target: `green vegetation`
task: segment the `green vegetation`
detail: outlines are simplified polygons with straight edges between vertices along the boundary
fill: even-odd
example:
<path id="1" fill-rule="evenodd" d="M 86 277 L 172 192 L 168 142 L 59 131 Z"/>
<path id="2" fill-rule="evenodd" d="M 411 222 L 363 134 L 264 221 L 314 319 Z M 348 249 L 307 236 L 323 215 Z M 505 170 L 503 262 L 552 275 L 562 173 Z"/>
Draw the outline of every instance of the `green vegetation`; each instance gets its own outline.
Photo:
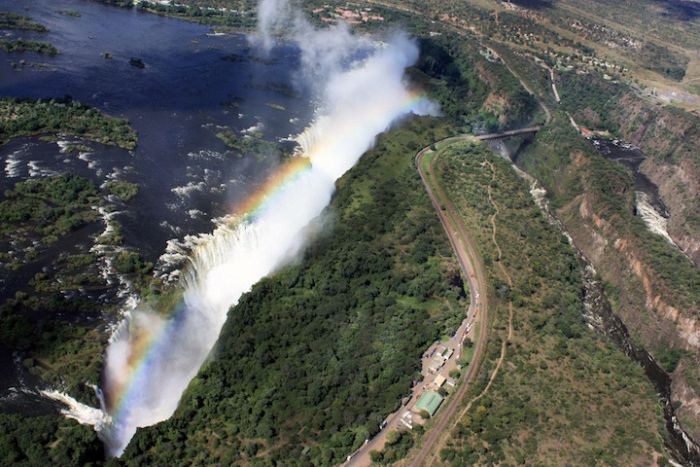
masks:
<path id="1" fill-rule="evenodd" d="M 113 117 L 106 116 L 97 110 L 69 99 L 59 100 L 24 100 L 9 98 L 0 98 L 0 145 L 15 137 L 44 134 L 65 134 L 104 144 L 114 145 L 127 149 L 135 149 L 137 140 L 136 133 L 129 125 L 127 120 Z"/>
<path id="2" fill-rule="evenodd" d="M 59 51 L 54 46 L 46 42 L 21 39 L 10 40 L 6 39 L 0 39 L 0 48 L 7 52 L 14 53 L 23 53 L 27 51 L 52 56 L 58 55 Z"/>
<path id="3" fill-rule="evenodd" d="M 38 32 L 47 32 L 48 30 L 44 25 L 34 22 L 28 17 L 8 12 L 0 12 L 0 29 L 9 30 L 7 29 L 24 30 Z"/>
<path id="4" fill-rule="evenodd" d="M 575 137 L 575 132 L 562 121 L 540 132 L 533 143 L 521 156 L 519 161 L 527 171 L 540 179 L 551 194 L 553 206 L 558 209 L 565 225 L 579 242 L 585 252 L 591 245 L 585 236 L 594 228 L 607 236 L 624 239 L 628 250 L 649 269 L 653 278 L 652 288 L 663 293 L 664 301 L 691 316 L 696 316 L 700 306 L 700 271 L 676 248 L 659 236 L 651 234 L 641 219 L 634 215 L 633 178 L 620 164 L 604 159 L 584 140 Z M 620 291 L 615 312 L 621 314 L 636 337 L 645 343 L 653 354 L 664 351 L 674 339 L 670 336 L 660 335 L 655 327 L 646 328 L 637 311 L 646 307 L 644 300 L 646 292 L 636 276 L 621 266 L 630 260 L 612 246 L 605 249 L 609 259 L 614 257 L 618 260 L 602 262 L 596 265 L 603 278 Z M 590 218 L 581 218 L 579 205 L 584 202 L 588 205 L 588 209 L 605 220 L 605 226 L 594 227 Z"/>
<path id="5" fill-rule="evenodd" d="M 658 159 L 660 163 L 690 163 L 690 168 L 700 172 L 700 159 L 695 148 L 700 141 L 700 135 L 695 131 L 700 123 L 700 117 L 682 111 L 676 108 L 650 104 L 638 96 L 627 86 L 606 81 L 594 75 L 577 75 L 573 73 L 566 73 L 561 76 L 562 104 L 582 125 L 597 129 L 605 129 L 626 140 L 637 144 L 644 149 L 646 155 Z"/>
<path id="6" fill-rule="evenodd" d="M 378 145 L 338 182 L 338 190 L 325 217 L 333 222 L 313 240 L 299 262 L 260 282 L 233 307 L 215 350 L 214 359 L 203 368 L 188 389 L 175 416 L 160 425 L 139 431 L 123 456 L 127 465 L 158 464 L 175 457 L 184 463 L 288 463 L 329 465 L 341 462 L 347 454 L 362 444 L 408 392 L 412 380 L 419 377 L 420 356 L 427 346 L 441 335 L 453 333 L 460 324 L 467 302 L 462 281 L 448 243 L 413 166 L 413 155 L 420 146 L 447 133 L 432 119 L 415 119 L 379 138 Z"/>
<path id="7" fill-rule="evenodd" d="M 133 7 L 135 2 L 133 1 L 135 0 L 94 0 L 102 3 L 119 7 Z"/>
<path id="8" fill-rule="evenodd" d="M 689 60 L 686 56 L 672 52 L 669 48 L 658 45 L 652 42 L 646 42 L 639 52 L 638 55 L 640 62 L 645 68 L 658 73 L 676 81 L 680 81 L 684 78 Z"/>
<path id="9" fill-rule="evenodd" d="M 94 152 L 92 148 L 84 144 L 80 143 L 69 143 L 64 147 L 62 148 L 62 152 L 68 154 L 90 153 Z"/>
<path id="10" fill-rule="evenodd" d="M 507 344 L 505 361 L 486 395 L 474 403 L 452 433 L 447 445 L 440 453 L 441 461 L 449 465 L 522 464 L 592 465 L 601 462 L 607 465 L 627 465 L 648 461 L 654 452 L 665 453 L 661 436 L 663 420 L 653 387 L 646 379 L 641 369 L 610 343 L 588 328 L 583 319 L 580 266 L 571 247 L 559 231 L 549 224 L 529 196 L 527 183 L 519 178 L 504 160 L 493 155 L 482 145 L 461 144 L 443 149 L 437 162 L 437 173 L 470 232 L 474 233 L 490 277 L 492 330 L 480 376 L 465 398 L 465 404 L 483 390 L 500 354 L 502 340 L 507 338 L 509 303 L 513 306 L 513 336 Z M 493 247 L 491 218 L 495 223 L 495 238 L 502 251 L 500 259 Z"/>
<path id="11" fill-rule="evenodd" d="M 49 244 L 68 232 L 79 228 L 97 219 L 97 214 L 91 207 L 98 202 L 99 192 L 93 183 L 81 177 L 65 174 L 51 177 L 32 179 L 17 183 L 13 190 L 8 190 L 5 194 L 5 199 L 0 204 L 0 238 L 5 241 L 15 237 L 24 237 L 30 234 L 38 236 L 43 243 Z"/>
<path id="12" fill-rule="evenodd" d="M 117 272 L 121 274 L 131 274 L 138 273 L 142 275 L 151 272 L 152 268 L 152 263 L 143 261 L 137 252 L 129 251 L 120 251 L 114 259 L 114 267 Z"/>
<path id="13" fill-rule="evenodd" d="M 139 190 L 139 185 L 132 183 L 120 180 L 110 180 L 105 184 L 105 188 L 111 193 L 113 194 L 123 202 L 127 202 L 134 198 L 138 194 Z"/>
<path id="14" fill-rule="evenodd" d="M 49 261 L 52 267 L 36 274 L 27 285 L 35 292 L 31 295 L 21 292 L 0 307 L 0 340 L 11 348 L 27 352 L 29 358 L 24 365 L 34 374 L 61 387 L 68 384 L 75 390 L 74 394 L 84 394 L 84 389 L 78 385 L 78 381 L 98 381 L 103 340 L 93 324 L 79 325 L 74 322 L 96 314 L 94 304 L 87 300 L 78 298 L 66 299 L 62 293 L 70 291 L 104 289 L 105 285 L 96 268 L 96 258 L 92 254 L 72 255 L 47 249 L 61 238 L 98 220 L 99 216 L 93 206 L 101 203 L 100 194 L 96 186 L 87 179 L 69 174 L 55 176 L 28 180 L 19 183 L 5 193 L 5 198 L 0 204 L 0 243 L 11 246 L 12 250 L 2 255 L 3 266 L 13 271 L 35 261 Z"/>
<path id="15" fill-rule="evenodd" d="M 251 29 L 255 27 L 256 21 L 255 8 L 256 2 L 249 0 L 187 0 L 171 5 L 165 5 L 158 3 L 146 1 L 135 2 L 140 10 L 158 14 L 176 17 L 182 19 L 215 26 L 219 30 L 232 30 Z"/>
<path id="16" fill-rule="evenodd" d="M 441 105 L 442 111 L 453 120 L 467 127 L 487 131 L 496 131 L 534 121 L 538 118 L 536 114 L 539 109 L 535 100 L 522 87 L 517 79 L 507 70 L 503 64 L 485 59 L 479 52 L 479 44 L 452 34 L 446 34 L 435 38 L 424 38 L 420 40 L 421 54 L 419 61 L 409 75 L 419 84 L 426 89 Z"/>
<path id="17" fill-rule="evenodd" d="M 77 17 L 75 18 L 81 17 L 81 14 L 79 12 L 71 10 L 61 10 L 60 13 L 64 15 L 72 17 Z"/>
<path id="18" fill-rule="evenodd" d="M 381 451 L 371 451 L 370 456 L 373 463 L 380 465 L 390 465 L 397 461 L 406 457 L 412 447 L 418 442 L 425 431 L 421 425 L 416 425 L 412 431 L 401 431 L 395 430 L 388 433 L 385 448 Z"/>
<path id="19" fill-rule="evenodd" d="M 657 353 L 658 362 L 669 374 L 674 372 L 683 357 L 692 358 L 694 355 L 690 352 L 678 349 L 664 349 Z"/>
<path id="20" fill-rule="evenodd" d="M 174 418 L 138 433 L 122 459 L 126 465 L 162 465 L 175 459 L 185 464 L 338 464 L 376 430 L 379 422 L 396 407 L 417 375 L 420 354 L 430 341 L 455 329 L 466 299 L 456 263 L 411 163 L 418 148 L 461 130 L 490 131 L 542 120 L 537 105 L 497 56 L 505 58 L 554 109 L 547 66 L 557 70 L 563 107 L 588 127 L 609 129 L 616 135 L 642 134 L 646 140 L 665 142 L 649 154 L 669 164 L 696 160 L 695 122 L 679 110 L 656 108 L 631 116 L 619 110 L 638 107 L 631 90 L 600 78 L 628 79 L 623 66 L 638 65 L 675 81 L 683 78 L 688 63 L 684 53 L 655 36 L 696 49 L 695 21 L 670 29 L 656 2 L 644 0 L 631 12 L 628 3 L 611 0 L 560 0 L 538 10 L 505 13 L 500 2 L 478 2 L 405 0 L 399 6 L 420 13 L 415 17 L 372 4 L 391 23 L 398 17 L 423 34 L 421 60 L 410 72 L 412 80 L 430 93 L 460 130 L 420 118 L 392 131 L 341 180 L 327 217 L 328 231 L 319 232 L 298 263 L 261 282 L 232 309 L 214 356 L 189 387 Z M 663 421 L 655 393 L 639 368 L 604 339 L 588 329 L 582 318 L 580 265 L 563 236 L 545 221 L 528 196 L 526 184 L 515 176 L 508 164 L 480 146 L 441 147 L 439 170 L 449 193 L 479 243 L 490 277 L 493 312 L 492 335 L 481 373 L 465 400 L 483 391 L 507 332 L 508 303 L 514 304 L 514 337 L 508 343 L 505 361 L 488 392 L 462 418 L 440 457 L 450 465 L 486 464 L 584 464 L 629 465 L 648 463 L 654 453 L 667 454 L 662 442 Z M 668 333 L 643 324 L 646 296 L 641 281 L 623 269 L 628 257 L 611 247 L 619 238 L 650 271 L 657 292 L 681 313 L 698 311 L 699 274 L 680 252 L 649 232 L 633 212 L 633 182 L 627 170 L 598 156 L 555 109 L 553 123 L 540 133 L 518 161 L 547 187 L 554 208 L 583 250 L 597 252 L 590 238 L 601 238 L 609 246 L 595 257 L 616 306 L 637 339 L 643 340 L 667 371 L 687 371 L 698 364 Z M 87 402 L 94 396 L 75 381 L 97 381 L 102 338 L 78 318 L 90 315 L 87 301 L 62 299 L 58 291 L 100 287 L 87 270 L 96 257 L 83 253 L 61 255 L 61 283 L 39 273 L 31 280 L 32 294 L 20 294 L 0 308 L 0 339 L 28 353 L 24 365 L 43 379 L 65 387 Z M 0 144 L 15 136 L 59 132 L 133 149 L 137 138 L 126 124 L 70 102 L 1 100 L 0 105 Z M 91 439 L 65 421 L 18 421 L 0 414 L 0 463 L 67 465 L 92 461 Z M 80 205 L 58 198 L 47 184 L 38 194 L 21 186 L 0 205 L 0 212 L 21 228 L 32 223 L 63 234 L 80 225 Z M 253 27 L 253 0 L 181 0 L 182 6 L 139 2 L 139 9 L 230 29 Z M 371 454 L 376 463 L 391 464 L 420 442 L 420 431 L 392 435 L 384 452 Z M 216 136 L 240 154 L 278 150 L 273 143 L 224 130 Z M 114 258 L 115 269 L 141 278 L 152 269 L 135 251 L 120 251 Z M 607 26 L 599 12 L 649 33 L 648 39 Z M 117 184 L 105 188 L 126 202 L 137 194 L 133 186 Z M 153 287 L 143 292 L 161 305 L 178 294 Z M 686 223 L 700 230 L 700 219 L 689 203 Z M 495 209 L 496 238 L 504 254 L 496 256 L 490 221 Z M 671 130 L 645 131 L 658 116 Z M 101 243 L 120 244 L 119 225 Z M 131 7 L 131 0 L 100 0 Z M 24 202 L 35 217 L 23 218 Z M 600 45 L 611 43 L 612 59 Z M 470 359 L 474 348 L 466 346 L 464 359 Z M 591 218 L 602 219 L 605 227 L 597 228 Z M 579 8 L 592 17 L 582 21 Z M 27 259 L 41 253 L 27 249 Z M 46 213 L 54 223 L 41 224 Z"/>
<path id="21" fill-rule="evenodd" d="M 99 384 L 102 365 L 102 354 L 109 338 L 87 319 L 100 317 L 92 300 L 77 298 L 66 299 L 59 292 L 41 295 L 18 292 L 15 298 L 7 301 L 0 306 L 0 340 L 6 345 L 23 353 L 23 364 L 28 371 L 54 387 L 67 390 L 73 396 L 96 407 L 100 405 L 92 389 L 83 383 Z"/>
<path id="22" fill-rule="evenodd" d="M 95 206 L 102 206 L 104 194 L 89 180 L 69 173 L 27 180 L 17 183 L 12 190 L 6 191 L 4 200 L 0 202 L 0 243 L 8 250 L 0 254 L 3 267 L 20 278 L 26 267 L 39 271 L 18 286 L 16 296 L 0 305 L 0 342 L 23 353 L 23 364 L 29 371 L 54 387 L 68 389 L 71 394 L 94 405 L 98 404 L 91 389 L 84 387 L 83 382 L 98 383 L 102 364 L 102 354 L 108 337 L 97 326 L 103 313 L 110 313 L 110 305 L 95 306 L 94 297 L 108 291 L 111 287 L 100 274 L 98 257 L 89 251 L 91 243 L 65 246 L 72 233 L 82 236 L 86 228 L 94 228 L 100 217 Z M 135 287 L 145 287 L 153 265 L 143 261 L 136 252 L 118 249 L 114 253 L 112 265 L 119 274 L 127 274 Z M 131 195 L 135 186 L 118 184 L 111 187 L 123 196 Z M 115 233 L 108 239 L 114 246 L 120 242 L 118 224 L 110 219 Z"/>
<path id="23" fill-rule="evenodd" d="M 239 137 L 237 131 L 230 129 L 226 129 L 217 133 L 216 137 L 222 141 L 228 147 L 234 149 L 239 157 L 252 155 L 258 158 L 264 158 L 264 157 L 278 152 L 279 148 L 277 143 L 265 140 L 260 134 L 246 135 Z"/>
<path id="24" fill-rule="evenodd" d="M 459 47 L 459 42 L 455 37 L 441 41 L 430 39 L 420 39 L 421 55 L 414 70 L 409 70 L 411 78 L 427 89 L 430 94 L 440 103 L 442 111 L 451 118 L 462 123 L 467 123 L 474 117 L 473 106 L 484 102 L 488 93 L 487 85 L 478 76 L 474 67 L 475 52 L 469 53 L 470 43 L 459 49 L 467 55 L 460 59 L 456 58 L 460 56 L 455 49 Z"/>
<path id="25" fill-rule="evenodd" d="M 91 427 L 82 426 L 75 422 L 52 416 L 23 417 L 18 415 L 0 414 L 0 464 L 8 466 L 20 466 L 24 467 L 46 465 L 66 466 L 93 465 L 99 463 L 104 459 L 103 448 L 94 431 Z"/>

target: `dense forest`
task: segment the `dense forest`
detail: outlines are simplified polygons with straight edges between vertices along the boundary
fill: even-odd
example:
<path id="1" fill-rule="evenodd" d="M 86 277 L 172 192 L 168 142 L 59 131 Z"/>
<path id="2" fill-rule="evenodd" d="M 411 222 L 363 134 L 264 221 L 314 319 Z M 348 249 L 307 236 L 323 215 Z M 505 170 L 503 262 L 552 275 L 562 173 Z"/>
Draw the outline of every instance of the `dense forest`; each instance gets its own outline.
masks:
<path id="1" fill-rule="evenodd" d="M 91 427 L 81 426 L 72 421 L 52 416 L 40 416 L 26 417 L 8 414 L 0 414 L 0 464 L 7 466 L 30 467 L 50 465 L 63 466 L 88 466 L 101 464 L 104 458 L 102 446 Z"/>
<path id="2" fill-rule="evenodd" d="M 270 462 L 325 465 L 338 463 L 376 431 L 381 422 L 409 392 L 412 380 L 419 378 L 420 355 L 431 342 L 457 329 L 468 303 L 460 274 L 445 236 L 412 164 L 416 149 L 445 134 L 445 128 L 433 120 L 421 118 L 388 133 L 338 184 L 338 191 L 323 218 L 323 227 L 298 263 L 259 283 L 232 308 L 212 359 L 189 387 L 174 418 L 157 426 L 139 431 L 123 456 L 127 465 L 160 464 L 176 459 L 184 463 L 209 462 L 251 462 L 264 457 Z"/>

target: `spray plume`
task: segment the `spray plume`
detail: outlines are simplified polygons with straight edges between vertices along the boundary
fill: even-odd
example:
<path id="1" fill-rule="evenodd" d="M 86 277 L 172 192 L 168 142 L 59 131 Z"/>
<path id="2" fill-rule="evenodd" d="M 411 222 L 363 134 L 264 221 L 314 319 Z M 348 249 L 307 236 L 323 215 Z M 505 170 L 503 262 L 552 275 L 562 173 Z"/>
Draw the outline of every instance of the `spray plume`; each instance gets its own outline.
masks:
<path id="1" fill-rule="evenodd" d="M 233 211 L 230 222 L 220 225 L 213 233 L 199 237 L 182 278 L 183 296 L 166 315 L 158 314 L 142 303 L 133 310 L 115 333 L 107 351 L 103 385 L 110 419 L 97 427 L 111 455 L 119 457 L 137 429 L 168 419 L 174 413 L 182 394 L 207 357 L 217 339 L 230 307 L 257 282 L 293 258 L 305 243 L 304 232 L 309 223 L 320 215 L 330 201 L 336 180 L 355 164 L 362 154 L 371 147 L 377 135 L 385 130 L 397 119 L 411 112 L 418 114 L 436 113 L 436 107 L 424 97 L 407 89 L 403 79 L 404 70 L 418 58 L 418 48 L 405 34 L 396 33 L 382 47 L 354 34 L 343 24 L 324 30 L 315 30 L 283 0 L 263 0 L 259 6 L 259 45 L 268 49 L 274 45 L 276 34 L 284 30 L 301 51 L 302 76 L 322 84 L 318 92 L 320 104 L 315 122 L 297 138 L 303 153 L 284 164 L 261 186 Z"/>

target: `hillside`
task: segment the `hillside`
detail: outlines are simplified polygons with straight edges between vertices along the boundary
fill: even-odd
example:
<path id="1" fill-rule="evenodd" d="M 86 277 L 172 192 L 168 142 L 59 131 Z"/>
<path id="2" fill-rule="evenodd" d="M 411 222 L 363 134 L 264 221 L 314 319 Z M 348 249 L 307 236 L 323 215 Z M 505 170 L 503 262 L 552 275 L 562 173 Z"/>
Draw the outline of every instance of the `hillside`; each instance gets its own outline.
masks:
<path id="1" fill-rule="evenodd" d="M 495 315 L 492 326 L 496 337 L 489 342 L 488 353 L 478 383 L 471 388 L 459 417 L 439 452 L 439 459 L 447 465 L 484 464 L 490 463 L 580 465 L 602 462 L 607 465 L 631 465 L 666 456 L 659 429 L 663 419 L 653 389 L 641 370 L 610 342 L 585 325 L 584 314 L 582 265 L 561 233 L 548 222 L 530 197 L 529 187 L 505 161 L 483 146 L 455 145 L 441 150 L 435 163 L 437 176 L 467 226 L 475 235 L 489 273 Z M 627 422 L 635 419 L 634 427 Z"/>

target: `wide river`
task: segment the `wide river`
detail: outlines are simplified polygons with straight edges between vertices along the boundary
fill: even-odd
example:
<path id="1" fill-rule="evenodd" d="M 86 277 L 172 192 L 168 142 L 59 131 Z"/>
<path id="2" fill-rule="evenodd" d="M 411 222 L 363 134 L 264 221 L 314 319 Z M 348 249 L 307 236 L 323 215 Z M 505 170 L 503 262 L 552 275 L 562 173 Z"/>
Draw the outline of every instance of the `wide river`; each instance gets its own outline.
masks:
<path id="1" fill-rule="evenodd" d="M 90 171 L 95 175 L 126 169 L 126 179 L 141 184 L 141 190 L 134 211 L 120 220 L 124 224 L 127 243 L 138 248 L 151 259 L 160 255 L 167 239 L 189 233 L 211 230 L 210 218 L 227 213 L 228 207 L 248 191 L 250 183 L 265 175 L 266 163 L 226 156 L 226 146 L 215 137 L 222 125 L 238 131 L 253 127 L 262 129 L 267 140 L 299 133 L 311 119 L 311 103 L 301 88 L 288 92 L 293 79 L 289 71 L 298 68 L 298 52 L 291 48 L 275 48 L 271 57 L 252 57 L 245 35 L 213 36 L 208 27 L 83 0 L 0 0 L 0 10 L 26 15 L 48 27 L 49 33 L 26 33 L 19 30 L 13 35 L 50 42 L 61 52 L 55 58 L 27 53 L 21 55 L 0 53 L 0 96 L 48 98 L 68 96 L 112 115 L 127 117 L 138 133 L 138 148 L 132 152 L 103 147 L 89 157 L 93 162 L 78 160 L 64 162 L 65 157 L 57 157 L 58 147 L 54 144 L 20 140 L 0 148 L 0 165 L 4 165 L 11 154 L 20 161 L 11 177 L 3 170 L 0 183 L 5 188 L 36 169 Z M 25 65 L 20 71 L 13 70 L 12 63 L 21 61 L 48 64 L 48 70 Z M 147 67 L 140 69 L 128 64 L 131 57 L 141 58 Z M 80 18 L 62 14 L 61 9 L 79 12 Z M 26 165 L 31 159 L 38 162 L 32 167 Z M 103 58 L 104 53 L 111 53 L 112 59 Z"/>
<path id="2" fill-rule="evenodd" d="M 122 223 L 126 246 L 138 249 L 148 260 L 156 261 L 164 252 L 168 240 L 213 230 L 212 219 L 224 215 L 270 173 L 278 161 L 234 156 L 215 135 L 226 126 L 241 136 L 247 131 L 262 132 L 265 139 L 272 141 L 300 133 L 311 121 L 313 101 L 291 73 L 299 66 L 299 51 L 292 47 L 276 47 L 268 57 L 255 56 L 244 35 L 215 35 L 205 26 L 83 0 L 0 0 L 0 10 L 26 15 L 49 28 L 47 34 L 12 30 L 5 35 L 51 42 L 61 53 L 54 57 L 27 53 L 19 55 L 0 52 L 0 97 L 57 98 L 68 96 L 115 116 L 126 117 L 138 133 L 138 147 L 132 151 L 91 143 L 96 152 L 79 157 L 61 154 L 58 144 L 33 138 L 20 138 L 0 147 L 0 187 L 2 191 L 27 178 L 68 170 L 90 178 L 99 184 L 112 177 L 140 184 L 140 192 L 115 219 Z M 0 273 L 0 301 L 14 295 L 44 264 L 40 260 L 12 274 Z M 20 384 L 22 377 L 9 349 L 0 348 L 0 398 L 11 387 Z M 57 248 L 70 249 L 81 243 L 92 243 L 104 226 L 94 225 L 69 235 Z M 142 70 L 129 64 L 130 57 L 142 59 L 146 66 Z M 64 15 L 65 10 L 77 12 L 80 16 Z"/>

